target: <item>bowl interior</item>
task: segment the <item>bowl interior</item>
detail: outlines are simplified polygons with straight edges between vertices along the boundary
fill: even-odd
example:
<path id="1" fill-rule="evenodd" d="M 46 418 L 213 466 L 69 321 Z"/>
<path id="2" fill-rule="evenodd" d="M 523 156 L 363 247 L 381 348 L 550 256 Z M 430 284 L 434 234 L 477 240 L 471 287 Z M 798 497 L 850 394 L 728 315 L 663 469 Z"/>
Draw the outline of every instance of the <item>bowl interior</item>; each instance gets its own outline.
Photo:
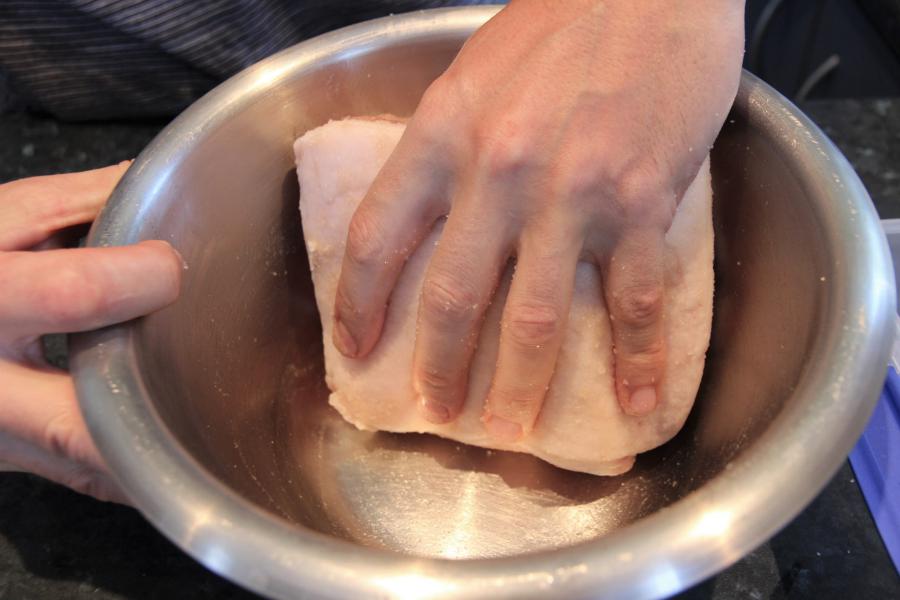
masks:
<path id="1" fill-rule="evenodd" d="M 260 65 L 243 79 L 252 91 L 241 105 L 221 107 L 224 114 L 204 127 L 186 154 L 173 161 L 153 189 L 152 212 L 142 215 L 140 236 L 171 240 L 187 262 L 182 296 L 176 304 L 139 322 L 135 335 L 139 369 L 155 411 L 193 459 L 248 502 L 283 519 L 287 527 L 306 527 L 365 545 L 384 547 L 408 554 L 457 558 L 511 555 L 565 546 L 603 536 L 664 508 L 722 474 L 736 458 L 753 454 L 754 443 L 792 400 L 792 391 L 804 370 L 809 350 L 824 333 L 823 321 L 828 299 L 819 277 L 830 277 L 833 263 L 818 231 L 813 203 L 767 134 L 753 127 L 739 106 L 731 115 L 712 152 L 716 239 L 716 298 L 712 341 L 701 391 L 687 425 L 672 442 L 639 458 L 632 472 L 617 478 L 601 478 L 561 471 L 529 456 L 483 450 L 424 435 L 398 435 L 357 431 L 328 407 L 323 374 L 321 333 L 302 238 L 291 144 L 304 131 L 336 118 L 384 113 L 410 115 L 428 84 L 445 69 L 464 40 L 463 34 L 450 33 L 361 47 L 286 74 Z"/>

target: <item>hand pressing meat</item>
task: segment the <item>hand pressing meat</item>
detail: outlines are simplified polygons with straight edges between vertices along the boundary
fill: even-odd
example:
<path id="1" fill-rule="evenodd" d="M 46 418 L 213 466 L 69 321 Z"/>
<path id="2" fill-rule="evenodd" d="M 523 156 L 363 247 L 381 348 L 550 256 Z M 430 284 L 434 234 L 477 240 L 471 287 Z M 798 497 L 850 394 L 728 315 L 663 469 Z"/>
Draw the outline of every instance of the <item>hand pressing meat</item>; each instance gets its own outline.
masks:
<path id="1" fill-rule="evenodd" d="M 703 163 L 737 92 L 743 48 L 743 1 L 733 0 L 674 0 L 662 2 L 514 0 L 467 42 L 449 69 L 430 86 L 393 152 L 351 218 L 334 306 L 333 344 L 347 357 L 363 360 L 381 343 L 389 307 L 397 301 L 398 279 L 439 220 L 446 218 L 439 244 L 428 260 L 418 308 L 411 382 L 423 417 L 435 425 L 453 422 L 464 408 L 471 377 L 473 354 L 508 261 L 515 258 L 515 271 L 502 307 L 496 365 L 492 365 L 482 418 L 486 429 L 496 440 L 511 444 L 528 437 L 535 425 L 563 347 L 581 260 L 599 268 L 594 292 L 605 300 L 614 353 L 615 391 L 623 414 L 638 417 L 666 409 L 663 390 L 671 374 L 666 339 L 666 237 L 678 205 Z M 602 370 L 606 365 L 586 362 L 580 368 Z"/>
<path id="2" fill-rule="evenodd" d="M 332 391 L 330 402 L 344 418 L 361 428 L 399 432 L 428 432 L 478 446 L 528 452 L 564 468 L 603 475 L 620 474 L 632 466 L 634 455 L 662 444 L 679 430 L 691 408 L 702 373 L 710 332 L 713 288 L 711 201 L 708 161 L 685 194 L 665 238 L 665 294 L 663 338 L 670 350 L 664 366 L 669 374 L 660 384 L 661 407 L 646 416 L 625 415 L 617 403 L 614 384 L 611 327 L 596 265 L 581 261 L 575 268 L 573 292 L 552 381 L 537 422 L 530 434 L 518 440 L 499 440 L 489 437 L 479 419 L 502 341 L 501 317 L 513 284 L 511 268 L 505 269 L 491 305 L 487 308 L 472 359 L 466 399 L 455 420 L 437 424 L 417 413 L 412 368 L 419 300 L 428 267 L 442 247 L 447 229 L 439 222 L 412 254 L 397 280 L 384 320 L 381 340 L 365 358 L 344 358 L 329 342 L 333 325 L 330 319 L 350 220 L 361 199 L 404 131 L 403 123 L 353 119 L 328 124 L 305 134 L 295 145 L 301 193 L 300 207 L 305 240 L 325 339 L 326 381 Z"/>

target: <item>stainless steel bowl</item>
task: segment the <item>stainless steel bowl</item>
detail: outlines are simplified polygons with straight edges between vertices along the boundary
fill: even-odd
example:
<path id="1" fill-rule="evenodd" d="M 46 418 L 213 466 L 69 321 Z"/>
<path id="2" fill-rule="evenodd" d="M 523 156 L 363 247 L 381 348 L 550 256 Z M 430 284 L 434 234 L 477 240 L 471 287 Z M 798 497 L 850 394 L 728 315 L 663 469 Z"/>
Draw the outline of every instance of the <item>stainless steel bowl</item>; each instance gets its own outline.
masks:
<path id="1" fill-rule="evenodd" d="M 465 447 L 427 436 L 356 432 L 327 407 L 319 326 L 302 242 L 291 148 L 293 138 L 331 118 L 387 112 L 410 115 L 424 89 L 447 66 L 465 39 L 496 9 L 466 8 L 424 12 L 373 21 L 316 38 L 266 60 L 222 84 L 173 122 L 136 160 L 93 228 L 88 243 L 103 247 L 159 237 L 173 242 L 188 263 L 181 300 L 149 318 L 74 337 L 72 363 L 82 408 L 96 442 L 124 489 L 152 523 L 207 567 L 256 591 L 275 597 L 452 597 L 541 595 L 650 598 L 671 594 L 730 564 L 781 528 L 813 498 L 841 464 L 871 412 L 884 372 L 893 331 L 894 281 L 886 245 L 867 194 L 846 160 L 805 116 L 765 84 L 745 74 L 733 112 L 713 150 L 717 244 L 717 287 L 712 345 L 700 397 L 684 431 L 665 447 L 640 457 L 632 473 L 613 479 L 566 473 L 524 456 Z"/>

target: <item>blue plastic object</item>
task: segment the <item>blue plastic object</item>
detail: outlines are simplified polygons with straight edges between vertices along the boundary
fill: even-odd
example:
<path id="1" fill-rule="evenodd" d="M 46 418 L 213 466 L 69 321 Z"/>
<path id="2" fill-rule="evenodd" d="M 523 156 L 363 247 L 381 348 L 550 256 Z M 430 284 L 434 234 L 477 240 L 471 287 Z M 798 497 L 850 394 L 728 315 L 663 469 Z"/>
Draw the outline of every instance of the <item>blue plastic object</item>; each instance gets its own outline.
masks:
<path id="1" fill-rule="evenodd" d="M 862 436 L 849 455 L 850 462 L 883 541 L 896 569 L 900 572 L 900 376 L 891 365 L 877 406 Z"/>

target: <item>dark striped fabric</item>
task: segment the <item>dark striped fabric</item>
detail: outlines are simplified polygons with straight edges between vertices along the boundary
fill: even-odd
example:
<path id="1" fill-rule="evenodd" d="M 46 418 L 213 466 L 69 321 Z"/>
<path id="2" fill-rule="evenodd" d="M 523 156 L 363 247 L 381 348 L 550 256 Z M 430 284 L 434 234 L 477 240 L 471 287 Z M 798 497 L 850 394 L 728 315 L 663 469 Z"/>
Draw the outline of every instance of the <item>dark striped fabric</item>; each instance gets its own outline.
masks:
<path id="1" fill-rule="evenodd" d="M 220 81 L 271 54 L 317 34 L 363 20 L 417 9 L 464 4 L 488 4 L 486 0 L 61 0 L 0 0 L 0 110 L 25 109 L 44 111 L 59 118 L 73 120 L 170 116 L 177 113 Z"/>

